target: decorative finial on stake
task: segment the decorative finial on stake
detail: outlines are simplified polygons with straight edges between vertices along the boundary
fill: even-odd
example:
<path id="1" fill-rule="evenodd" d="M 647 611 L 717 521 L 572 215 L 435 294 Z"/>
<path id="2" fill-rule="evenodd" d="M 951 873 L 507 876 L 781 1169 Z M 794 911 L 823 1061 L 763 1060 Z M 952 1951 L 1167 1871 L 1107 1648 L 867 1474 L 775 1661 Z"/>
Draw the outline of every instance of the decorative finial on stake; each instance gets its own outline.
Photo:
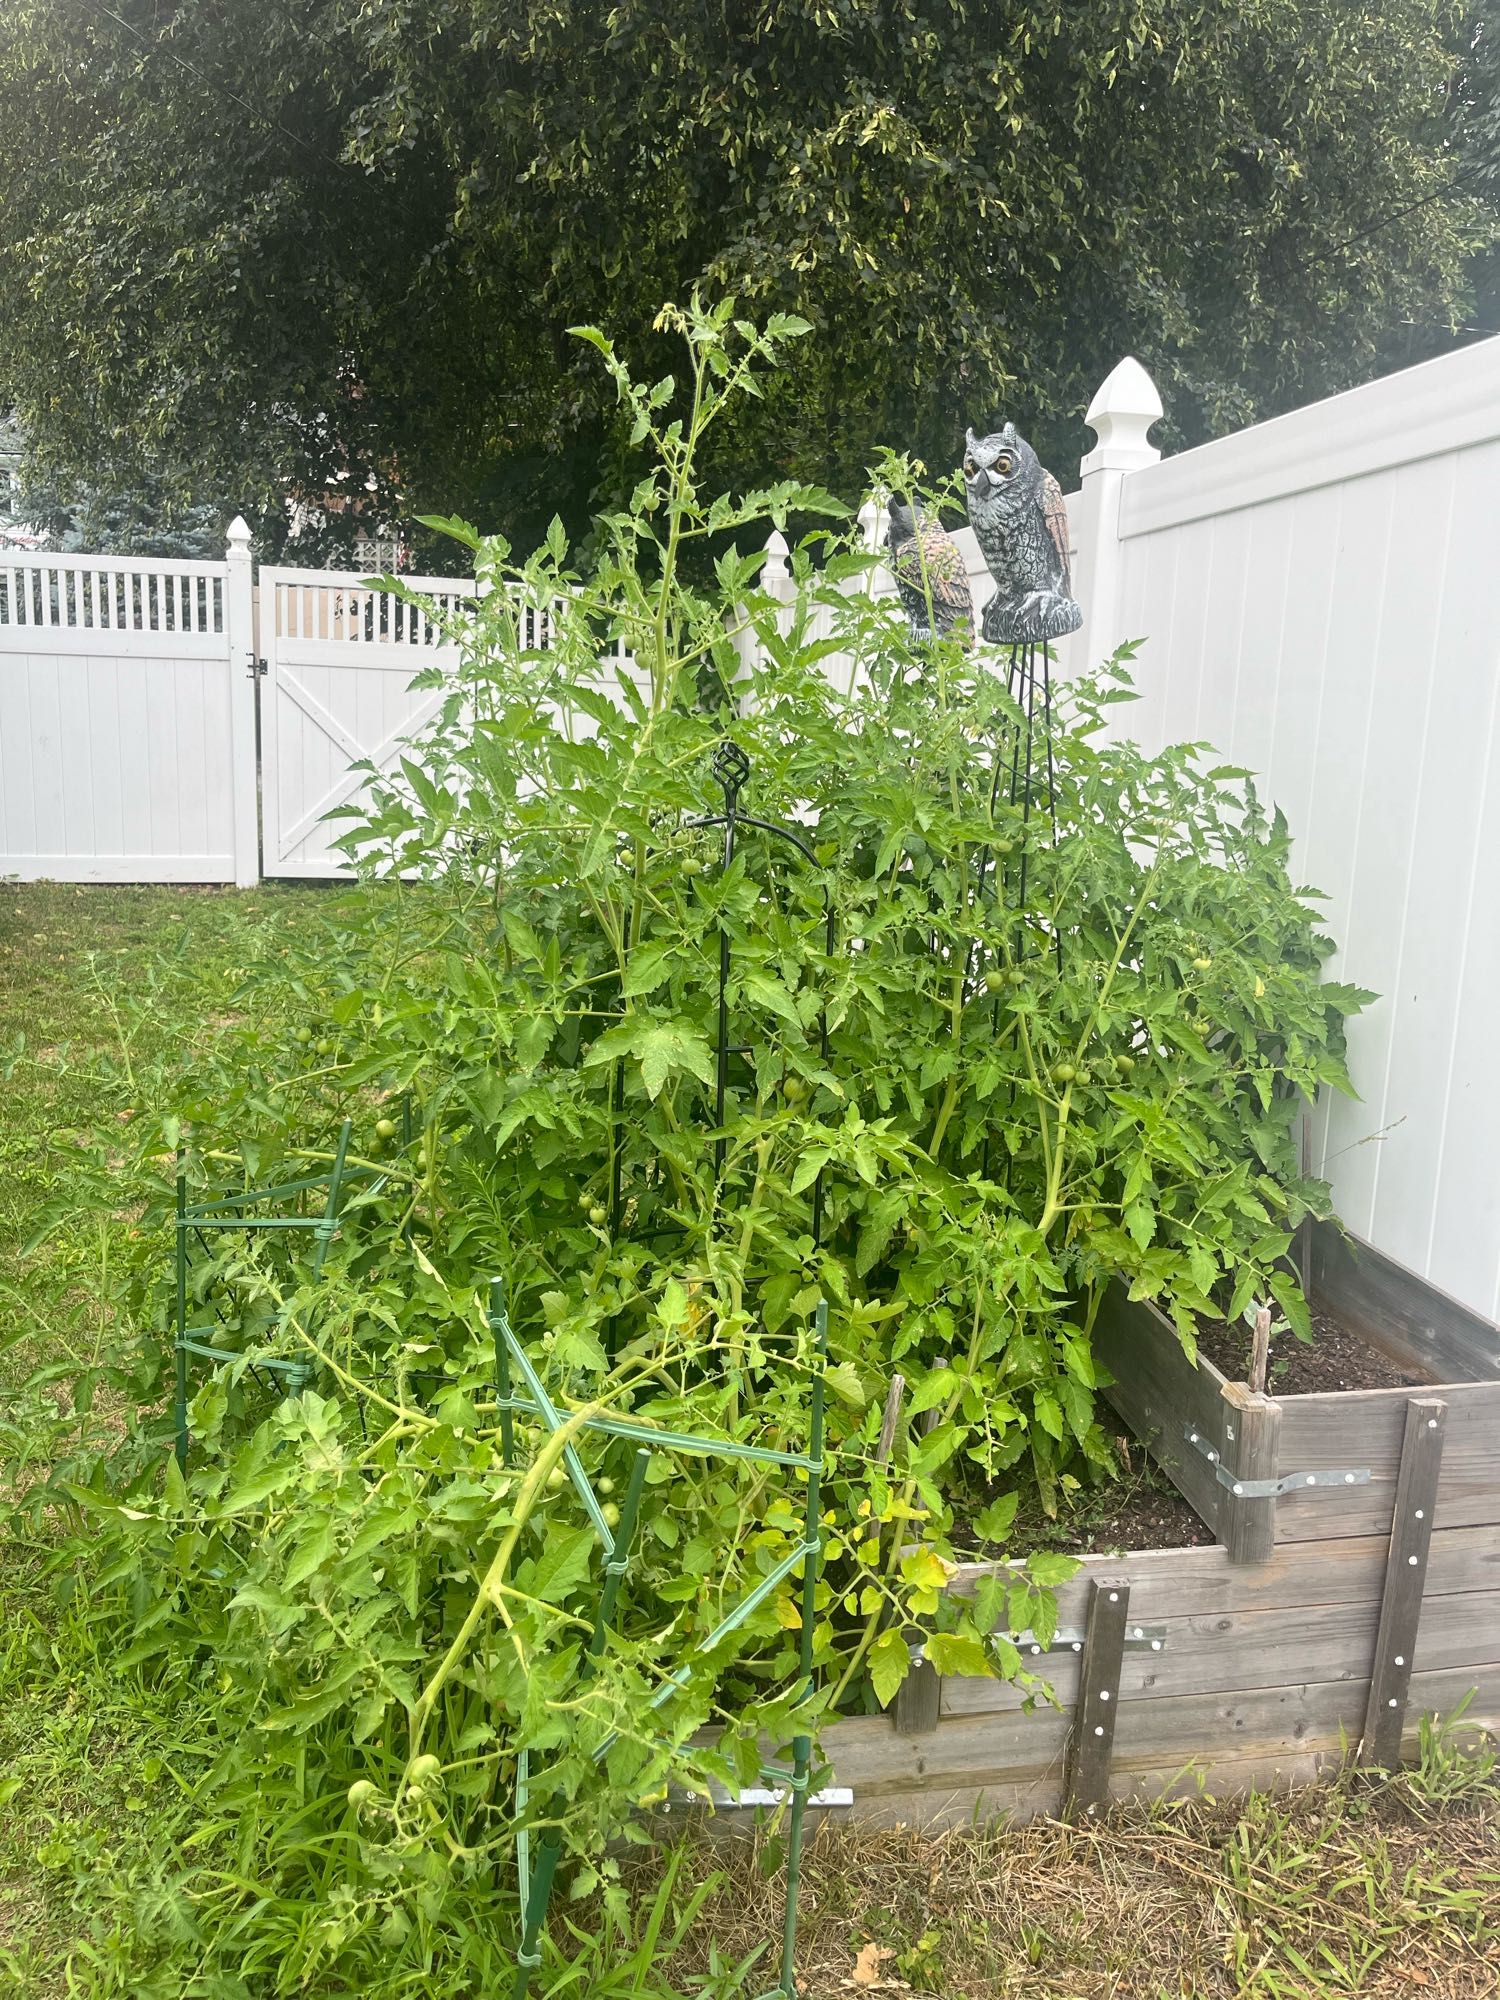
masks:
<path id="1" fill-rule="evenodd" d="M 714 777 L 724 791 L 726 814 L 734 814 L 738 795 L 749 775 L 750 763 L 746 754 L 733 740 L 726 737 L 719 744 L 713 754 L 711 766 Z"/>

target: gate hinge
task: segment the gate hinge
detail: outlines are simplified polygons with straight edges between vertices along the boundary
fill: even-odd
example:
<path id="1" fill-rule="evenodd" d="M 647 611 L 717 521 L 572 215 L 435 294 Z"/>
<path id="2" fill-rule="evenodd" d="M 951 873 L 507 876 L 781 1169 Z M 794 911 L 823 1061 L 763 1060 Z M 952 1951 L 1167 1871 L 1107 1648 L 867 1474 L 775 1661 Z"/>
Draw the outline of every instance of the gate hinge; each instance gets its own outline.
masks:
<path id="1" fill-rule="evenodd" d="M 1240 1479 L 1222 1464 L 1219 1450 L 1201 1432 L 1185 1424 L 1183 1433 L 1186 1440 L 1213 1468 L 1217 1482 L 1236 1497 L 1255 1498 L 1280 1497 L 1292 1492 L 1319 1488 L 1359 1486 L 1371 1482 L 1370 1468 L 1338 1470 L 1313 1470 L 1287 1474 L 1275 1479 Z"/>
<path id="2" fill-rule="evenodd" d="M 247 678 L 254 680 L 261 677 L 265 677 L 268 671 L 268 662 L 266 658 L 257 656 L 252 656 L 247 664 L 246 673 Z"/>

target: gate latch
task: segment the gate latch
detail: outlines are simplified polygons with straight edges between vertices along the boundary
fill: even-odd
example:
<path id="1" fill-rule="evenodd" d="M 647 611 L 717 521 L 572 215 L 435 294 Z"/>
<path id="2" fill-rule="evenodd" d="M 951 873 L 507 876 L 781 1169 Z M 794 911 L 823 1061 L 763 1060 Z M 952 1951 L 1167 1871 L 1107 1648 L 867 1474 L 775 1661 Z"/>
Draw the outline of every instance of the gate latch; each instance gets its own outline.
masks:
<path id="1" fill-rule="evenodd" d="M 268 662 L 266 658 L 252 655 L 246 667 L 246 676 L 252 680 L 266 676 L 268 669 Z"/>
<path id="2" fill-rule="evenodd" d="M 1237 1497 L 1255 1498 L 1276 1497 L 1307 1489 L 1356 1486 L 1370 1483 L 1371 1475 L 1369 1468 L 1341 1470 L 1312 1470 L 1287 1474 L 1275 1479 L 1240 1479 L 1224 1467 L 1217 1447 L 1198 1430 L 1185 1425 L 1183 1434 L 1189 1444 L 1212 1466 L 1218 1483 Z"/>

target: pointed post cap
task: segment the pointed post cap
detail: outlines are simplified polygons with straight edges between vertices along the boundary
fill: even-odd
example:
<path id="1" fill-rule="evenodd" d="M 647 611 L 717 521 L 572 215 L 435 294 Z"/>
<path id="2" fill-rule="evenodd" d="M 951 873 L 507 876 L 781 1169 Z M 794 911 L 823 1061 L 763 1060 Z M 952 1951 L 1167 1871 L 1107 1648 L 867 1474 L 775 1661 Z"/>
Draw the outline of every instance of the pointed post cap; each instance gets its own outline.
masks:
<path id="1" fill-rule="evenodd" d="M 252 531 L 242 515 L 236 515 L 226 530 L 226 540 L 230 557 L 241 555 L 248 556 L 252 539 Z"/>
<path id="2" fill-rule="evenodd" d="M 1147 440 L 1150 428 L 1163 416 L 1163 405 L 1151 376 L 1137 360 L 1127 356 L 1114 368 L 1094 396 L 1084 420 L 1096 432 L 1096 448 L 1081 460 L 1081 475 L 1107 470 L 1133 470 L 1159 461 L 1161 451 Z"/>
<path id="3" fill-rule="evenodd" d="M 773 529 L 766 543 L 766 558 L 762 573 L 762 582 L 789 574 L 786 559 L 789 552 L 789 546 L 782 532 Z"/>
<path id="4" fill-rule="evenodd" d="M 869 552 L 877 551 L 881 545 L 881 522 L 884 511 L 884 496 L 880 494 L 871 494 L 858 511 L 858 522 L 862 547 Z"/>

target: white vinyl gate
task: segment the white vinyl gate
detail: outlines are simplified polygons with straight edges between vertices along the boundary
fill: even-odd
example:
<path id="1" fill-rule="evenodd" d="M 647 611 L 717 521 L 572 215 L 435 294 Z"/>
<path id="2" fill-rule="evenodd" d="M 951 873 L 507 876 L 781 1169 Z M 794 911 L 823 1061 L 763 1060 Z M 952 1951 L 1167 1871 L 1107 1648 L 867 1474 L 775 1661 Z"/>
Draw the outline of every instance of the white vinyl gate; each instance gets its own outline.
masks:
<path id="1" fill-rule="evenodd" d="M 444 689 L 413 690 L 409 683 L 426 668 L 455 666 L 458 653 L 424 612 L 355 579 L 321 570 L 266 567 L 260 570 L 260 625 L 265 666 L 261 695 L 263 869 L 265 876 L 323 880 L 353 874 L 352 866 L 332 845 L 348 822 L 325 820 L 330 811 L 355 799 L 367 780 L 350 766 L 366 759 L 382 772 L 394 766 L 404 744 L 441 705 Z M 403 581 L 433 600 L 445 615 L 459 610 L 474 592 L 472 581 L 452 578 L 408 578 Z"/>

